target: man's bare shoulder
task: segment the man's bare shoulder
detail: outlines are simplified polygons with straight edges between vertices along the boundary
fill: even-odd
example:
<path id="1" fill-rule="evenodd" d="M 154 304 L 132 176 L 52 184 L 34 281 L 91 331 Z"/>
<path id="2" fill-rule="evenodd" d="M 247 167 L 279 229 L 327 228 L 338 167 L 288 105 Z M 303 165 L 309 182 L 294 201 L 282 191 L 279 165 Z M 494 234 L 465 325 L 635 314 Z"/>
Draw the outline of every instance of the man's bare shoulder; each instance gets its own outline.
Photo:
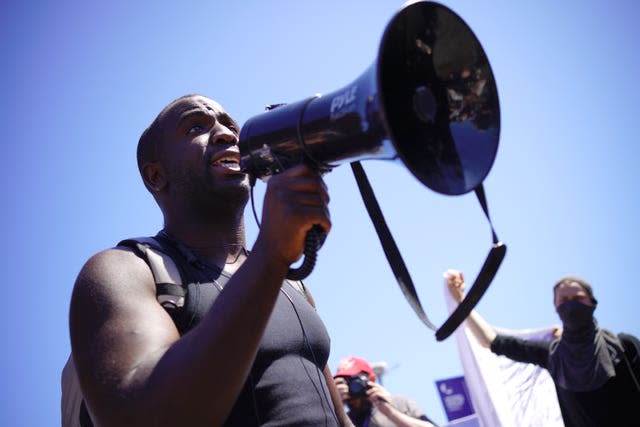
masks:
<path id="1" fill-rule="evenodd" d="M 155 285 L 151 271 L 145 261 L 135 254 L 131 248 L 123 247 L 114 247 L 97 253 L 88 259 L 81 270 L 77 278 L 74 289 L 74 294 L 82 295 L 88 293 L 94 298 L 101 296 L 106 297 L 124 293 L 128 294 L 140 292 L 144 293 L 155 292 Z"/>
<path id="2" fill-rule="evenodd" d="M 158 324 L 164 324 L 171 335 L 175 335 L 175 327 L 163 308 L 157 302 L 155 284 L 151 271 L 147 264 L 131 250 L 127 248 L 116 247 L 102 251 L 90 257 L 80 272 L 74 286 L 70 307 L 69 316 L 72 346 L 74 352 L 80 348 L 79 355 L 92 353 L 85 348 L 90 345 L 106 348 L 111 346 L 134 328 L 138 333 L 145 328 L 142 325 L 150 319 L 156 319 L 152 322 L 157 330 Z M 87 367 L 80 363 L 78 368 Z"/>
<path id="3" fill-rule="evenodd" d="M 118 417 L 122 403 L 121 399 L 146 381 L 158 359 L 180 336 L 172 320 L 157 300 L 153 276 L 145 261 L 129 248 L 117 247 L 99 252 L 88 259 L 77 277 L 72 296 L 69 313 L 69 325 L 73 358 L 87 404 L 93 413 L 106 419 Z M 121 421 L 109 425 L 124 425 Z"/>

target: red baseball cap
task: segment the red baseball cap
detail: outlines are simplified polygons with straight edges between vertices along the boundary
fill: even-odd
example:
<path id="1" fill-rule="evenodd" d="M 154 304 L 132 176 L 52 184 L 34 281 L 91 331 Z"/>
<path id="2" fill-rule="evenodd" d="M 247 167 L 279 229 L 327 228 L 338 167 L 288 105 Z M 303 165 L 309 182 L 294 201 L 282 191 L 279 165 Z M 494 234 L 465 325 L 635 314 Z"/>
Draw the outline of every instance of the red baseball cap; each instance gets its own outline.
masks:
<path id="1" fill-rule="evenodd" d="M 336 377 L 341 376 L 346 376 L 350 377 L 359 373 L 364 372 L 368 374 L 370 381 L 376 381 L 376 376 L 374 371 L 370 364 L 364 359 L 356 356 L 350 356 L 341 360 L 339 363 L 337 372 L 333 375 Z"/>

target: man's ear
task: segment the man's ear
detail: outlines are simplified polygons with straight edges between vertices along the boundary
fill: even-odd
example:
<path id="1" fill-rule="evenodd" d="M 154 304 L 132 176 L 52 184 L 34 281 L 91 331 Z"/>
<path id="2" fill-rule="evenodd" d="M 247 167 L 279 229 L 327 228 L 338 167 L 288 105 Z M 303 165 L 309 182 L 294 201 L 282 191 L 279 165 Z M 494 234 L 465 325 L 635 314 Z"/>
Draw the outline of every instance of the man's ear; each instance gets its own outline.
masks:
<path id="1" fill-rule="evenodd" d="M 165 172 L 163 167 L 160 162 L 147 162 L 142 168 L 142 176 L 146 185 L 151 191 L 155 192 L 159 192 L 167 186 L 167 181 Z"/>

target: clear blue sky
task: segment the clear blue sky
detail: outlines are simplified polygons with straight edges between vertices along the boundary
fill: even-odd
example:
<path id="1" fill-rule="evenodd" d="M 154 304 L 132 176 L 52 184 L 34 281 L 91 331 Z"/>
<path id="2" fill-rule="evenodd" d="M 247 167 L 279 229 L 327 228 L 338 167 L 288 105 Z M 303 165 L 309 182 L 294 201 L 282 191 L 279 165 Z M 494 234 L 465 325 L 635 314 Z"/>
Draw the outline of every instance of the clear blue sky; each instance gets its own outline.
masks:
<path id="1" fill-rule="evenodd" d="M 88 256 L 127 237 L 153 234 L 162 227 L 161 215 L 140 181 L 135 164 L 135 145 L 141 132 L 168 101 L 193 91 L 218 99 L 240 123 L 261 112 L 266 103 L 297 101 L 315 93 L 328 93 L 353 81 L 374 61 L 383 29 L 403 2 L 386 0 L 228 1 L 164 1 L 54 2 L 9 0 L 0 5 L 1 110 L 4 141 L 1 146 L 3 307 L 1 312 L 3 392 L 0 401 L 0 426 L 50 426 L 59 425 L 60 372 L 70 350 L 67 327 L 68 302 L 75 277 Z M 640 335 L 638 272 L 640 149 L 637 137 L 640 57 L 637 2 L 470 1 L 452 0 L 444 3 L 465 19 L 485 47 L 498 84 L 502 114 L 501 140 L 496 162 L 485 183 L 494 224 L 509 249 L 501 270 L 477 308 L 492 324 L 514 328 L 545 326 L 558 322 L 550 300 L 553 281 L 567 273 L 581 274 L 592 282 L 600 304 L 595 314 L 603 326 Z M 440 344 L 415 316 L 399 291 L 359 197 L 349 166 L 341 166 L 325 177 L 332 197 L 333 230 L 320 253 L 316 269 L 307 281 L 332 338 L 331 368 L 347 354 L 358 354 L 372 361 L 385 360 L 392 368 L 384 380 L 389 391 L 413 397 L 437 423 L 446 419 L 433 381 L 462 374 L 453 338 Z M 473 194 L 455 197 L 433 194 L 396 163 L 371 161 L 364 164 L 431 319 L 440 324 L 446 317 L 441 276 L 448 267 L 461 268 L 469 279 L 477 273 L 490 245 L 490 231 Z M 257 232 L 251 215 L 246 216 L 251 243 Z"/>

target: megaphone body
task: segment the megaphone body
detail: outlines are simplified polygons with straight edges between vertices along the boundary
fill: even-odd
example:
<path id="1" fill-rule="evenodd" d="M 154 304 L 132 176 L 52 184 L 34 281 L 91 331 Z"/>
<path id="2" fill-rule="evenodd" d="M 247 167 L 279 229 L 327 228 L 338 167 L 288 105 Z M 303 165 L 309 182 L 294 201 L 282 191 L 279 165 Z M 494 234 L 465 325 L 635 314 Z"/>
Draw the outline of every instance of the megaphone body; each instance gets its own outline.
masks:
<path id="1" fill-rule="evenodd" d="M 304 161 L 322 171 L 327 171 L 345 162 L 367 159 L 400 160 L 418 180 L 431 189 L 442 194 L 457 195 L 472 191 L 486 178 L 495 158 L 499 141 L 500 115 L 496 85 L 488 60 L 478 40 L 462 19 L 445 6 L 430 1 L 417 1 L 406 5 L 395 15 L 385 29 L 376 59 L 368 69 L 350 84 L 326 95 L 315 95 L 299 101 L 279 106 L 249 119 L 242 127 L 239 139 L 242 168 L 254 177 L 265 178 Z"/>

